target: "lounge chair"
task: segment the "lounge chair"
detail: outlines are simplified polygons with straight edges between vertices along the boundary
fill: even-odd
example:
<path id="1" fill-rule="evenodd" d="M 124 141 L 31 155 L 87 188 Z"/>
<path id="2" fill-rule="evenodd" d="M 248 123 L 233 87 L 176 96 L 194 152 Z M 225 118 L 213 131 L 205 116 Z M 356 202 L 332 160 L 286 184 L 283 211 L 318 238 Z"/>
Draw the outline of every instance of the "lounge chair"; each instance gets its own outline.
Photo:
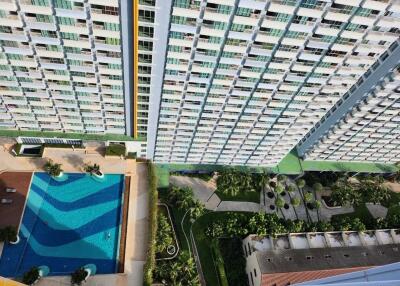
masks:
<path id="1" fill-rule="evenodd" d="M 14 188 L 6 188 L 6 192 L 9 193 L 15 193 L 16 191 L 16 189 Z"/>
<path id="2" fill-rule="evenodd" d="M 14 201 L 11 199 L 3 199 L 5 198 L 1 199 L 1 203 L 4 204 L 10 204 Z"/>

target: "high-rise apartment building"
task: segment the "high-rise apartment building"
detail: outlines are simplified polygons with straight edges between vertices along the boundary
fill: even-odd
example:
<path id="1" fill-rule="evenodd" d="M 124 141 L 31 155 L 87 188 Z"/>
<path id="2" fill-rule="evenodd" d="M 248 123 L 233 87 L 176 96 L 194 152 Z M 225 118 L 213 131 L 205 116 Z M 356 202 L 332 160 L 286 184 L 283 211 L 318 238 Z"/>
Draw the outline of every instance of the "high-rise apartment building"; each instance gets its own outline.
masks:
<path id="1" fill-rule="evenodd" d="M 395 113 L 398 90 L 393 88 L 398 74 L 394 71 L 399 61 L 400 1 L 345 0 L 329 1 L 308 0 L 304 1 L 282 0 L 263 1 L 253 0 L 164 0 L 156 2 L 152 78 L 152 96 L 150 102 L 148 153 L 156 162 L 175 163 L 252 165 L 273 166 L 301 142 L 308 158 L 343 160 L 362 160 L 369 156 L 357 155 L 367 150 L 372 153 L 381 141 L 374 143 L 367 139 L 369 132 L 390 133 L 391 147 L 396 144 L 396 118 Z M 357 105 L 360 110 L 356 118 L 366 117 L 369 122 L 359 122 L 363 127 L 354 142 L 347 137 L 346 124 L 339 123 L 342 128 L 335 138 L 342 137 L 349 142 L 339 141 L 330 155 L 331 146 L 321 144 L 313 152 L 310 148 L 328 133 L 328 128 L 323 132 L 319 128 L 331 114 L 336 114 L 335 124 Z M 354 92 L 367 78 L 369 83 L 355 95 Z M 394 80 L 391 84 L 379 82 L 386 76 Z M 352 147 L 362 141 L 373 146 Z M 366 100 L 363 108 L 361 101 L 371 93 L 375 95 Z M 316 128 L 322 133 L 309 136 Z M 381 125 L 375 124 L 375 120 L 385 122 Z M 371 118 L 381 112 L 376 119 Z M 306 135 L 310 138 L 303 142 Z"/>
<path id="2" fill-rule="evenodd" d="M 368 93 L 364 94 L 363 98 L 355 107 L 343 114 L 341 119 L 333 125 L 327 127 L 323 122 L 319 128 L 324 129 L 324 135 L 321 140 L 315 141 L 313 145 L 307 143 L 307 137 L 300 145 L 298 149 L 305 152 L 304 156 L 309 159 L 314 160 L 349 161 L 366 161 L 392 163 L 400 162 L 400 132 L 399 128 L 400 116 L 400 65 L 399 63 L 393 71 L 387 73 L 384 78 L 380 79 L 380 83 L 376 86 Z"/>
<path id="3" fill-rule="evenodd" d="M 147 156 L 160 163 L 221 164 L 274 166 L 295 147 L 304 158 L 320 160 L 365 160 L 385 162 L 397 162 L 397 114 L 400 12 L 400 3 L 396 0 L 340 0 L 334 1 L 252 0 L 9 0 L 0 0 L 0 128 L 13 130 L 54 131 L 70 133 L 123 134 L 147 140 Z M 141 154 L 146 153 L 146 146 L 142 143 Z"/>
<path id="4" fill-rule="evenodd" d="M 132 55 L 132 1 L 103 0 L 0 0 L 0 124 L 0 128 L 35 131 L 57 131 L 79 133 L 120 134 L 133 135 L 137 130 L 132 121 L 137 115 L 136 105 L 141 105 L 133 97 L 132 86 L 133 80 L 131 59 Z"/>

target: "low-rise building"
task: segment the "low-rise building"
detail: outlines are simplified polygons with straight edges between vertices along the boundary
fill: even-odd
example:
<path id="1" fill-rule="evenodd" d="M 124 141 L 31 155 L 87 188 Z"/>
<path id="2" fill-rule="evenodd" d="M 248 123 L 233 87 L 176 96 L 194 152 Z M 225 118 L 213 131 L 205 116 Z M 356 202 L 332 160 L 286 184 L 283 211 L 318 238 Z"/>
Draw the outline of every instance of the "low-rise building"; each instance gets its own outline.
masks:
<path id="1" fill-rule="evenodd" d="M 261 238 L 251 234 L 243 240 L 243 246 L 246 259 L 246 272 L 248 276 L 250 286 L 284 286 L 311 280 L 357 271 L 400 261 L 400 230 L 382 230 L 359 232 L 352 231 L 334 232 L 298 233 L 282 234 L 275 237 L 269 236 Z"/>

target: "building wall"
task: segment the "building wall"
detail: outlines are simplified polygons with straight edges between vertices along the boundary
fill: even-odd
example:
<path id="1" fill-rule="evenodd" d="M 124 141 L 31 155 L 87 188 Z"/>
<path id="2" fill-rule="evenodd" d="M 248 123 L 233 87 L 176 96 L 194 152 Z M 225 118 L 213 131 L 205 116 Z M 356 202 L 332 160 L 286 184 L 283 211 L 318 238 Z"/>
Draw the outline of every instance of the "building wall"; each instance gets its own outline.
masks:
<path id="1" fill-rule="evenodd" d="M 250 235 L 243 239 L 242 245 L 243 249 L 243 250 L 246 260 L 246 272 L 249 283 L 250 286 L 260 286 L 262 281 L 262 275 L 257 258 L 256 253 L 253 249 L 252 244 L 253 244 L 252 237 L 254 237 Z"/>
<path id="2" fill-rule="evenodd" d="M 152 157 L 158 163 L 191 163 L 274 166 L 281 160 L 350 88 L 360 77 L 399 36 L 399 16 L 400 4 L 396 1 L 381 2 L 371 1 L 340 0 L 333 3 L 328 1 L 289 1 L 213 0 L 207 1 L 175 0 L 172 4 L 168 45 L 154 153 Z M 157 23 L 157 27 L 165 28 L 164 23 Z M 160 59 L 155 59 L 155 66 L 159 63 Z"/>
<path id="3" fill-rule="evenodd" d="M 349 161 L 395 163 L 400 160 L 400 151 L 398 147 L 400 144 L 400 134 L 398 128 L 400 120 L 400 65 L 398 65 L 394 71 L 387 74 L 382 83 L 373 90 L 368 95 L 357 107 L 352 109 L 328 134 L 308 150 L 306 157 L 307 159 L 316 160 Z"/>
<path id="4" fill-rule="evenodd" d="M 149 108 L 151 89 L 151 85 L 153 65 L 154 32 L 154 26 L 157 0 L 139 0 L 138 23 L 138 41 L 135 43 L 138 49 L 137 62 L 137 75 L 135 79 L 137 82 L 137 96 L 135 97 L 137 101 L 136 108 L 136 125 L 137 131 L 135 135 L 139 137 L 146 138 L 147 136 Z"/>

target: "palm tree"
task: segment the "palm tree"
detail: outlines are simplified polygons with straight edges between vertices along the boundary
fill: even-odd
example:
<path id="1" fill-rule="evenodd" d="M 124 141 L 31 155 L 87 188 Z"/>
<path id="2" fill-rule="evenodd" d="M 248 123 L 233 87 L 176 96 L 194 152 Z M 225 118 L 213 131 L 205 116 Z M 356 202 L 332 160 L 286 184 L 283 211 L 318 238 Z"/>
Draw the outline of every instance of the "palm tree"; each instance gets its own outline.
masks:
<path id="1" fill-rule="evenodd" d="M 315 183 L 313 186 L 313 188 L 315 192 L 321 192 L 323 189 L 323 187 L 321 183 Z"/>
<path id="2" fill-rule="evenodd" d="M 189 214 L 190 218 L 194 220 L 198 218 L 204 213 L 205 209 L 204 204 L 198 200 L 195 200 L 189 210 Z"/>
<path id="3" fill-rule="evenodd" d="M 44 166 L 45 171 L 50 175 L 50 176 L 55 177 L 59 176 L 63 171 L 61 167 L 63 165 L 56 163 L 55 163 L 50 159 L 49 159 Z"/>
<path id="4" fill-rule="evenodd" d="M 93 175 L 102 176 L 103 175 L 100 169 L 100 166 L 97 164 L 96 163 L 92 165 L 89 163 L 90 164 L 85 164 L 84 166 L 84 170 L 91 175 Z"/>
<path id="5" fill-rule="evenodd" d="M 304 179 L 300 179 L 296 181 L 297 186 L 301 189 L 303 189 L 305 187 L 306 183 Z"/>
<path id="6" fill-rule="evenodd" d="M 282 197 L 278 196 L 275 201 L 275 204 L 278 209 L 279 207 L 279 211 L 280 210 L 283 217 L 285 220 L 285 216 L 282 210 L 283 206 L 284 208 L 285 201 Z"/>
<path id="7" fill-rule="evenodd" d="M 317 218 L 319 222 L 320 220 L 320 213 L 319 213 L 321 206 L 321 202 L 319 200 L 315 200 L 314 203 L 314 207 L 316 208 L 317 214 Z"/>
<path id="8" fill-rule="evenodd" d="M 72 272 L 71 279 L 71 284 L 74 285 L 82 285 L 82 282 L 85 281 L 86 277 L 88 274 L 88 272 L 82 267 L 78 269 L 73 273 Z"/>
<path id="9" fill-rule="evenodd" d="M 308 203 L 312 202 L 314 198 L 313 199 L 313 194 L 308 192 L 308 193 L 305 194 L 304 197 L 305 202 Z"/>
<path id="10" fill-rule="evenodd" d="M 289 194 L 290 194 L 295 192 L 295 188 L 292 184 L 288 186 L 287 186 L 286 190 L 287 190 Z"/>
<path id="11" fill-rule="evenodd" d="M 27 285 L 31 285 L 35 283 L 40 277 L 39 268 L 37 267 L 32 267 L 29 271 L 25 272 L 22 279 L 22 282 Z"/>
<path id="12" fill-rule="evenodd" d="M 293 207 L 293 209 L 295 213 L 297 219 L 299 219 L 298 216 L 297 212 L 295 208 L 296 207 L 298 207 L 299 206 L 301 202 L 300 198 L 296 197 L 292 197 L 294 198 L 291 198 L 291 203 Z"/>
<path id="13" fill-rule="evenodd" d="M 281 183 L 278 182 L 275 188 L 275 192 L 278 194 L 281 194 L 284 190 L 283 185 L 282 187 Z"/>

